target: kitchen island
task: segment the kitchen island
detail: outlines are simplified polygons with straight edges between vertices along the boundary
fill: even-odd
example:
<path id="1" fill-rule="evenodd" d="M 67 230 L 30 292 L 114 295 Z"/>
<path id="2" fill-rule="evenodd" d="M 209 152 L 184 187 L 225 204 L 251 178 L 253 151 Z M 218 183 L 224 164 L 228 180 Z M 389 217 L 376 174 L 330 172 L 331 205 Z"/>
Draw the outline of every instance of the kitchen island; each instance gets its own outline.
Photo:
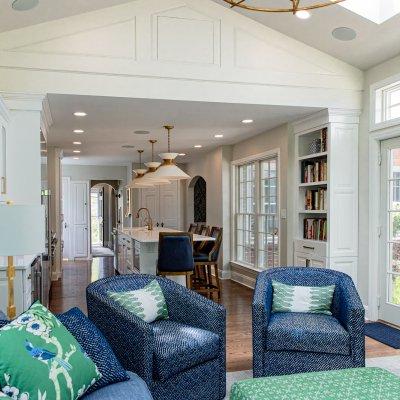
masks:
<path id="1" fill-rule="evenodd" d="M 155 228 L 152 230 L 148 230 L 147 227 L 141 227 L 139 228 L 132 228 L 119 230 L 117 236 L 116 270 L 121 274 L 138 273 L 156 275 L 157 268 L 159 232 L 181 232 L 178 230 L 163 228 Z M 193 242 L 210 241 L 214 241 L 214 237 L 205 236 L 193 234 Z M 172 279 L 184 284 L 185 278 L 178 276 Z"/>

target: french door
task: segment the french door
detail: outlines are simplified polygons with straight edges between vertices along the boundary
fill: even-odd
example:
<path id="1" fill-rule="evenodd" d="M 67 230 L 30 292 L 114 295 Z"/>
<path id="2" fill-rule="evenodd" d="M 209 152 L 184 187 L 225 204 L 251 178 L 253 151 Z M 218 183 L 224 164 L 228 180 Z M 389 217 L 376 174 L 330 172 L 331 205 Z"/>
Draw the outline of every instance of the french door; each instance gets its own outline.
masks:
<path id="1" fill-rule="evenodd" d="M 379 319 L 383 320 L 396 325 L 400 325 L 400 138 L 396 138 L 381 142 L 381 208 L 380 218 L 381 222 L 380 249 L 380 254 L 379 258 L 380 262 L 379 277 L 380 283 L 379 306 Z"/>

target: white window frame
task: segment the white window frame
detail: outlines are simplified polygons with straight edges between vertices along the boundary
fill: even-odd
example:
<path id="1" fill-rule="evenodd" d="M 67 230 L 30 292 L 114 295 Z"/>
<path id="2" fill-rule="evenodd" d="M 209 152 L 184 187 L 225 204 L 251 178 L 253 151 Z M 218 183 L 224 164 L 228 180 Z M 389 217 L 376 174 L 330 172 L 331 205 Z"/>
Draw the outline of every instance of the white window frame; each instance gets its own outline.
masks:
<path id="1" fill-rule="evenodd" d="M 381 129 L 390 127 L 395 126 L 400 124 L 400 118 L 391 119 L 387 119 L 387 93 L 396 89 L 400 89 L 400 74 L 398 74 L 384 80 L 378 82 L 370 86 L 370 131 L 375 131 Z M 377 122 L 377 116 L 379 112 L 382 116 L 380 121 Z"/>
<path id="2" fill-rule="evenodd" d="M 237 260 L 236 247 L 237 236 L 236 233 L 236 215 L 238 208 L 238 198 L 237 194 L 238 186 L 238 167 L 253 162 L 258 162 L 266 160 L 270 158 L 276 157 L 277 161 L 277 184 L 278 188 L 277 193 L 277 222 L 279 239 L 278 246 L 278 265 L 280 265 L 281 257 L 282 243 L 281 220 L 280 216 L 281 208 L 281 176 L 280 153 L 279 147 L 265 152 L 239 159 L 231 162 L 231 187 L 232 185 L 231 199 L 231 263 L 259 272 L 265 271 L 265 268 L 259 268 L 257 265 L 257 261 L 259 256 L 258 251 L 258 232 L 255 236 L 255 242 L 256 262 L 254 266 Z M 256 198 L 259 199 L 259 188 L 260 184 L 259 175 L 257 172 L 256 177 Z"/>

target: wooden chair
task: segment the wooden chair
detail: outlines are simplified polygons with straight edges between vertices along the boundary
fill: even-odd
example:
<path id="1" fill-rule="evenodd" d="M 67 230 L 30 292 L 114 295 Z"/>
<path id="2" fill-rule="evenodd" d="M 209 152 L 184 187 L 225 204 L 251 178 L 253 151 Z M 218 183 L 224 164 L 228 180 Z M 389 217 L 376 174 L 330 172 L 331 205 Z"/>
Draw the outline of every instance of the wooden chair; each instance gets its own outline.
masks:
<path id="1" fill-rule="evenodd" d="M 198 229 L 198 225 L 194 223 L 191 223 L 189 227 L 188 232 L 193 234 L 196 233 L 197 229 Z"/>
<path id="2" fill-rule="evenodd" d="M 214 237 L 215 241 L 206 242 L 205 246 L 199 251 L 194 253 L 195 268 L 199 271 L 200 275 L 203 272 L 205 276 L 204 280 L 200 279 L 194 282 L 194 289 L 199 293 L 204 293 L 210 298 L 212 298 L 214 293 L 217 293 L 219 302 L 221 298 L 221 288 L 219 276 L 218 260 L 223 236 L 223 229 L 218 227 L 212 227 L 210 236 Z M 215 281 L 214 285 L 212 274 L 212 267 L 214 269 Z"/>
<path id="3" fill-rule="evenodd" d="M 188 232 L 159 232 L 159 239 L 158 255 L 157 268 L 157 275 L 164 276 L 177 276 L 182 275 L 186 277 L 186 287 L 190 289 L 191 287 L 191 277 L 194 271 L 193 248 L 193 234 Z"/>

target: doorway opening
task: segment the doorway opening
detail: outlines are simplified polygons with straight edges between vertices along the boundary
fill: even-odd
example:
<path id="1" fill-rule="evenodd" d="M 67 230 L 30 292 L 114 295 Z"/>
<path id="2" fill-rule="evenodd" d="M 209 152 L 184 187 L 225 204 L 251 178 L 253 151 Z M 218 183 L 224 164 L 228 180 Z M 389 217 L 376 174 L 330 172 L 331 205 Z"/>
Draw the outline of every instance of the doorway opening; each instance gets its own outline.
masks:
<path id="1" fill-rule="evenodd" d="M 205 179 L 201 176 L 195 176 L 190 182 L 188 188 L 188 223 L 206 223 L 207 219 L 207 185 Z"/>
<path id="2" fill-rule="evenodd" d="M 114 243 L 113 236 L 113 232 L 117 225 L 117 207 L 116 188 L 109 184 L 110 183 L 91 181 L 90 202 L 90 222 L 91 228 L 90 232 L 91 248 L 92 257 L 114 256 L 113 247 Z"/>

